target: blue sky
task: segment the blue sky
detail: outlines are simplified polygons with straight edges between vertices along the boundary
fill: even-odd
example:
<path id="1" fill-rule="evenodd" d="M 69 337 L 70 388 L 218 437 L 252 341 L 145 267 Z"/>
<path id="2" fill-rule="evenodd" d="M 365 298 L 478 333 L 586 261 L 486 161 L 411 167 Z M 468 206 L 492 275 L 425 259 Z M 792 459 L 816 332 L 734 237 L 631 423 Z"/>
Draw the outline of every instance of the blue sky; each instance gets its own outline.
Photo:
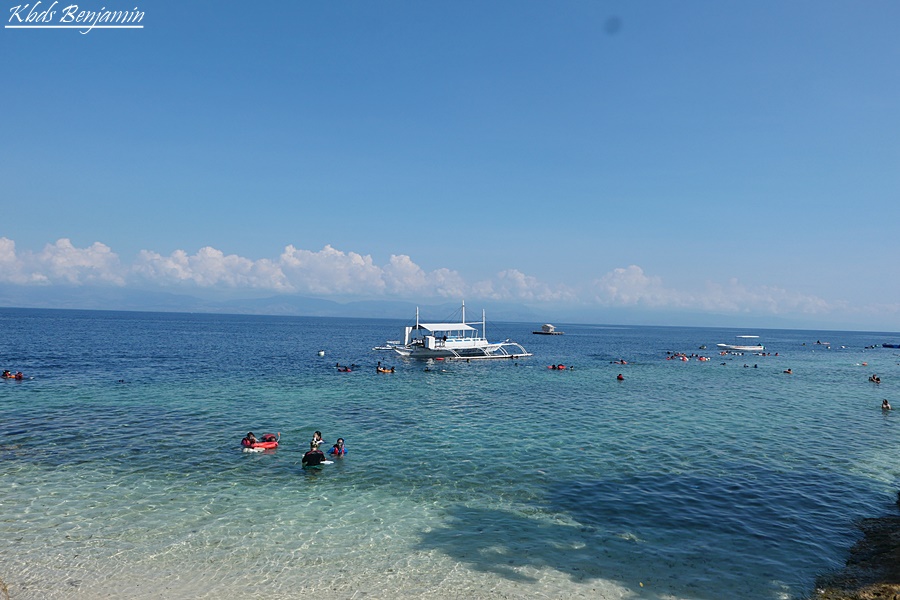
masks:
<path id="1" fill-rule="evenodd" d="M 140 30 L 0 30 L 3 65 L 0 209 L 0 284 L 7 289 L 38 287 L 64 298 L 74 287 L 134 289 L 235 298 L 294 294 L 340 300 L 371 298 L 425 301 L 488 300 L 575 311 L 586 322 L 608 322 L 621 309 L 640 315 L 646 324 L 677 324 L 681 313 L 693 323 L 724 325 L 748 316 L 779 325 L 900 331 L 899 225 L 900 221 L 900 4 L 893 2 L 419 2 L 325 1 L 121 3 L 114 0 L 80 9 L 143 10 Z"/>

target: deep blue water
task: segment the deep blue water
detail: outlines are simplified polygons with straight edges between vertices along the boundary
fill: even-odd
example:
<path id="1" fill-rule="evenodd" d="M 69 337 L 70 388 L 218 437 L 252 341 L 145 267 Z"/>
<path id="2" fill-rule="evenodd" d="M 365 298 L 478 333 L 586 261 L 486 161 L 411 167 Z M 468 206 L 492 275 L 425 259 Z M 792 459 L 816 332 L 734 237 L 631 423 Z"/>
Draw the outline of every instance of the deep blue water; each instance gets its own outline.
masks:
<path id="1" fill-rule="evenodd" d="M 900 408 L 900 351 L 867 346 L 900 340 L 900 333 L 881 333 L 606 326 L 557 324 L 565 336 L 530 335 L 539 324 L 489 323 L 489 338 L 518 340 L 535 356 L 513 360 L 423 364 L 371 349 L 402 334 L 403 321 L 213 315 L 0 309 L 0 368 L 24 371 L 27 381 L 0 381 L 0 539 L 0 576 L 14 598 L 214 598 L 232 595 L 288 599 L 309 591 L 336 597 L 556 597 L 737 599 L 798 598 L 812 592 L 815 576 L 840 566 L 857 536 L 854 521 L 891 512 L 899 480 L 897 413 L 880 411 L 882 397 Z M 339 436 L 346 438 L 350 456 L 314 473 L 299 469 L 303 448 L 317 428 L 330 444 Z M 770 356 L 719 356 L 714 345 L 748 333 L 760 335 Z M 282 447 L 264 454 L 241 453 L 238 442 L 246 431 L 282 433 Z M 709 362 L 666 360 L 670 351 L 709 356 Z M 378 360 L 397 366 L 392 376 L 374 372 Z M 360 365 L 352 373 L 338 373 L 337 363 Z M 561 363 L 576 368 L 553 372 L 546 365 Z M 867 381 L 876 372 L 882 384 Z"/>

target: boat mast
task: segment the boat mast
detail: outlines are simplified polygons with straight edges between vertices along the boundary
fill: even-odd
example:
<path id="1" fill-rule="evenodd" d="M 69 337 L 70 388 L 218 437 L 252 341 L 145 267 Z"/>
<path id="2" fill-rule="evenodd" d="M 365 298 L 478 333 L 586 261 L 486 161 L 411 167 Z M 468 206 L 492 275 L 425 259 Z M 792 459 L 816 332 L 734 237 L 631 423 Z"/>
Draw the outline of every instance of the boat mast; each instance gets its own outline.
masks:
<path id="1" fill-rule="evenodd" d="M 485 313 L 485 309 L 483 309 L 482 314 L 483 312 L 482 319 L 482 338 L 487 341 L 486 332 L 486 324 Z"/>
<path id="2" fill-rule="evenodd" d="M 462 323 L 464 324 L 466 323 L 465 312 L 465 304 L 463 299 L 462 304 Z"/>

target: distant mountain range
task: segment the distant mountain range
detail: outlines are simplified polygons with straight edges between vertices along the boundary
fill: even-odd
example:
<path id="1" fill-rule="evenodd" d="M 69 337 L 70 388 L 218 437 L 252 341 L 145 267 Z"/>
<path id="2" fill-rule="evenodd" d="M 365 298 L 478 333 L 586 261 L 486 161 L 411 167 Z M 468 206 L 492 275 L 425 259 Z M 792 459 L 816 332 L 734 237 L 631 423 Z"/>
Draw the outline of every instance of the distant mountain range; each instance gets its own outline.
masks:
<path id="1" fill-rule="evenodd" d="M 0 307 L 165 312 L 184 312 L 289 316 L 380 318 L 412 320 L 417 306 L 423 321 L 439 321 L 457 318 L 462 299 L 428 304 L 402 300 L 334 300 L 291 295 L 283 295 L 252 298 L 233 298 L 224 294 L 199 296 L 158 291 L 128 289 L 109 286 L 31 286 L 0 284 Z M 466 301 L 468 322 L 479 321 L 484 308 L 488 321 L 533 323 L 536 328 L 544 323 L 561 324 L 566 323 L 670 326 L 808 329 L 861 329 L 853 323 L 817 323 L 813 320 L 788 319 L 766 314 L 726 314 L 697 311 L 647 309 L 638 307 L 531 305 L 509 302 L 485 301 L 473 298 Z"/>
<path id="2" fill-rule="evenodd" d="M 154 312 L 192 312 L 292 316 L 381 318 L 409 319 L 415 315 L 416 303 L 405 301 L 381 300 L 356 300 L 341 302 L 331 300 L 289 295 L 244 299 L 218 299 L 155 291 L 138 291 L 112 287 L 48 287 L 0 285 L 0 306 L 9 307 L 65 309 L 143 311 Z M 491 321 L 529 322 L 542 320 L 540 312 L 520 304 L 473 301 L 467 304 L 467 321 L 479 320 L 483 308 Z M 423 320 L 441 320 L 457 312 L 461 302 L 444 302 L 439 304 L 418 304 Z"/>

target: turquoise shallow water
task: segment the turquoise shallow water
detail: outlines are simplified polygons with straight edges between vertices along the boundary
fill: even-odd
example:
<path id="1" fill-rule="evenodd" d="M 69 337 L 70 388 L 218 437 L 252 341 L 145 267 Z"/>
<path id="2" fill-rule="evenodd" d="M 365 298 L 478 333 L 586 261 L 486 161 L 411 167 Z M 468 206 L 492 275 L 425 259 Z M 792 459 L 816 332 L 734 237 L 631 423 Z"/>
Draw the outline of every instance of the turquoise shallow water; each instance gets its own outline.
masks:
<path id="1" fill-rule="evenodd" d="M 900 341 L 900 334 L 559 325 L 565 336 L 532 336 L 535 324 L 489 323 L 491 339 L 513 338 L 536 356 L 515 361 L 422 364 L 371 350 L 407 325 L 399 321 L 0 309 L 2 368 L 22 371 L 33 380 L 0 382 L 0 539 L 0 576 L 14 600 L 46 598 L 293 598 L 310 591 L 336 598 L 542 598 L 756 599 L 801 597 L 812 592 L 815 576 L 840 566 L 857 535 L 853 521 L 891 511 L 900 477 L 896 412 L 880 411 L 882 397 L 900 408 L 899 351 L 866 346 Z M 298 468 L 303 447 L 317 428 L 329 443 L 343 436 L 350 456 L 317 472 Z M 758 333 L 775 356 L 719 356 L 712 348 L 743 333 Z M 272 453 L 242 454 L 238 442 L 247 430 L 282 432 L 282 446 Z M 665 360 L 672 350 L 711 356 L 710 362 Z M 374 372 L 378 359 L 398 368 L 392 376 Z M 337 373 L 336 362 L 361 365 L 352 373 Z M 547 364 L 575 364 L 575 370 L 550 371 Z M 867 381 L 873 372 L 882 377 L 880 386 Z"/>

